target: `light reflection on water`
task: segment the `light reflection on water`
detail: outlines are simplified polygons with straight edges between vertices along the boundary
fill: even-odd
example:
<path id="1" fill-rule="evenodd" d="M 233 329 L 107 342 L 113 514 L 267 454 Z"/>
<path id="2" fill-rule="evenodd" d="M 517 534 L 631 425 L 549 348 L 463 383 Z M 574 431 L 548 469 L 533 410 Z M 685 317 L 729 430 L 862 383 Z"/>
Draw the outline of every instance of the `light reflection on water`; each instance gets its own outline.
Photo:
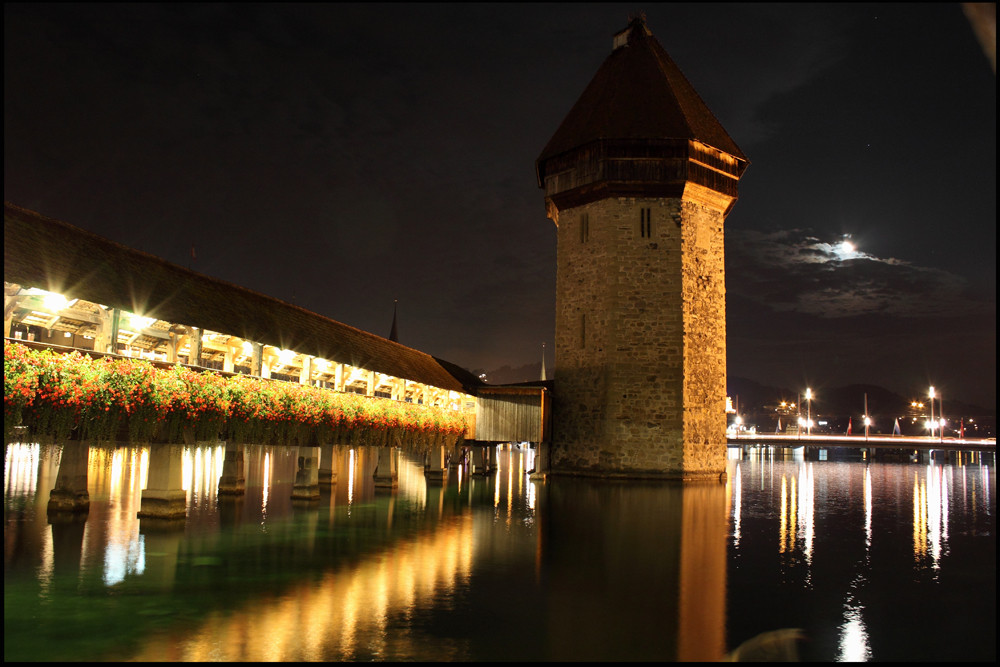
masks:
<path id="1" fill-rule="evenodd" d="M 839 617 L 827 614 L 827 625 L 836 631 L 817 652 L 824 660 L 854 661 L 897 659 L 947 659 L 966 650 L 951 642 L 936 642 L 926 635 L 942 633 L 942 625 L 954 628 L 962 637 L 980 627 L 988 639 L 978 656 L 995 657 L 995 545 L 994 454 L 952 453 L 949 461 L 925 456 L 923 462 L 900 461 L 872 462 L 870 452 L 861 460 L 840 461 L 806 460 L 797 452 L 763 449 L 730 455 L 731 483 L 736 486 L 731 514 L 734 528 L 730 536 L 730 564 L 740 568 L 752 562 L 761 575 L 761 583 L 741 582 L 741 590 L 730 594 L 730 603 L 749 597 L 748 589 L 783 600 L 807 589 L 815 592 L 813 603 L 825 598 L 830 608 L 840 607 Z M 751 523 L 752 515 L 763 532 L 774 525 L 777 559 L 746 539 Z M 802 600 L 792 600 L 790 617 L 822 614 L 801 607 Z M 840 591 L 829 589 L 838 576 L 845 582 Z M 738 616 L 730 625 L 739 627 Z"/>
<path id="2" fill-rule="evenodd" d="M 920 463 L 814 460 L 797 450 L 731 450 L 727 484 L 683 486 L 556 479 L 529 481 L 532 450 L 495 451 L 500 470 L 489 477 L 470 476 L 464 467 L 453 468 L 443 488 L 425 483 L 422 463 L 403 456 L 398 465 L 399 487 L 392 492 L 376 490 L 372 477 L 379 453 L 371 448 L 338 449 L 336 482 L 311 503 L 291 500 L 298 459 L 294 448 L 255 446 L 245 448 L 245 493 L 237 497 L 218 495 L 226 461 L 224 444 L 179 448 L 188 519 L 177 524 L 137 518 L 150 460 L 149 447 L 90 448 L 86 459 L 90 511 L 78 517 L 46 517 L 47 494 L 56 484 L 63 447 L 9 444 L 5 461 L 5 659 L 272 660 L 716 660 L 737 644 L 772 629 L 803 627 L 809 638 L 804 657 L 823 660 L 995 658 L 995 488 L 992 454 Z M 127 639 L 109 634 L 103 645 L 93 639 L 113 620 L 136 631 Z M 949 608 L 948 616 L 929 618 L 926 609 Z M 956 648 L 949 631 L 973 638 Z M 74 617 L 55 611 L 59 607 L 80 608 Z"/>

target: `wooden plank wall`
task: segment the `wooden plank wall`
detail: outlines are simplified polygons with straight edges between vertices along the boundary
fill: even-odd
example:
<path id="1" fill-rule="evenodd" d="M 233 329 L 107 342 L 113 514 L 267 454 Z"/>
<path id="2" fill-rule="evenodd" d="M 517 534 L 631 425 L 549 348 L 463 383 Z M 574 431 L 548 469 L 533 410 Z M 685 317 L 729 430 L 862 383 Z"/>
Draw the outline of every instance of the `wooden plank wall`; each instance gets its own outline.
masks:
<path id="1" fill-rule="evenodd" d="M 545 390 L 539 388 L 530 391 L 504 392 L 480 392 L 477 403 L 476 418 L 476 440 L 492 442 L 541 442 L 546 440 L 546 420 L 548 416 L 547 394 Z"/>

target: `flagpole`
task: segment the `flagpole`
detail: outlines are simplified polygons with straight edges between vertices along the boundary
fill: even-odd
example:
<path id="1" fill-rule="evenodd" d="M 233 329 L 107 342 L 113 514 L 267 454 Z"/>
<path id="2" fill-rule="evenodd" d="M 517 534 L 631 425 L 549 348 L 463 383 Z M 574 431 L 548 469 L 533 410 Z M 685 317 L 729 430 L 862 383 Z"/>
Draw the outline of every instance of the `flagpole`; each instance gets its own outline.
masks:
<path id="1" fill-rule="evenodd" d="M 944 425 L 945 421 L 943 415 L 943 399 L 941 393 L 938 394 L 939 414 L 939 420 L 940 424 L 939 437 L 940 438 L 939 442 L 943 443 L 943 433 Z"/>
<path id="2" fill-rule="evenodd" d="M 865 438 L 866 442 L 868 441 L 869 431 L 869 423 L 870 421 L 868 413 L 867 393 L 865 393 L 864 396 L 865 412 L 864 416 L 865 426 Z"/>
<path id="3" fill-rule="evenodd" d="M 796 402 L 797 410 L 797 438 L 800 442 L 801 438 L 801 430 L 802 426 L 801 411 L 801 392 L 797 396 L 797 404 Z"/>

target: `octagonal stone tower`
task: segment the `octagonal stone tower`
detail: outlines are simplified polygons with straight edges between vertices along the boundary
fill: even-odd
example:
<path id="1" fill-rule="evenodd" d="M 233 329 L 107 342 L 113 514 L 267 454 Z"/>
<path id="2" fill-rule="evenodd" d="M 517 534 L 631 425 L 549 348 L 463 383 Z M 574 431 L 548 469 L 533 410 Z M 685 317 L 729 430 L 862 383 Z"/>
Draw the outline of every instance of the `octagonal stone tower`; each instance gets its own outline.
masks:
<path id="1" fill-rule="evenodd" d="M 557 279 L 553 430 L 548 472 L 585 475 L 716 480 L 726 469 L 726 348 L 723 222 L 737 199 L 737 183 L 749 162 L 646 26 L 645 17 L 638 17 L 614 37 L 612 51 L 535 162 L 539 187 L 544 188 L 547 213 L 557 226 Z"/>

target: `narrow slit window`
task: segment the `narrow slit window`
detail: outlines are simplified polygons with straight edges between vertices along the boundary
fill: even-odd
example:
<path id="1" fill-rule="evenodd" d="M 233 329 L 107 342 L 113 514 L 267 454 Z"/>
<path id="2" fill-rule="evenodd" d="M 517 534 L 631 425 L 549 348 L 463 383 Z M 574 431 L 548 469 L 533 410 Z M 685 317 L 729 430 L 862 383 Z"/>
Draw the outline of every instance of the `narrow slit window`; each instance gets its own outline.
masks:
<path id="1" fill-rule="evenodd" d="M 580 340 L 580 345 L 581 349 L 585 348 L 586 338 L 586 315 L 581 313 Z"/>
<path id="2" fill-rule="evenodd" d="M 651 225 L 651 208 L 640 208 L 640 232 L 641 238 L 652 238 Z"/>
<path id="3" fill-rule="evenodd" d="M 580 218 L 580 239 L 582 243 L 586 243 L 589 239 L 589 214 L 583 213 Z"/>

